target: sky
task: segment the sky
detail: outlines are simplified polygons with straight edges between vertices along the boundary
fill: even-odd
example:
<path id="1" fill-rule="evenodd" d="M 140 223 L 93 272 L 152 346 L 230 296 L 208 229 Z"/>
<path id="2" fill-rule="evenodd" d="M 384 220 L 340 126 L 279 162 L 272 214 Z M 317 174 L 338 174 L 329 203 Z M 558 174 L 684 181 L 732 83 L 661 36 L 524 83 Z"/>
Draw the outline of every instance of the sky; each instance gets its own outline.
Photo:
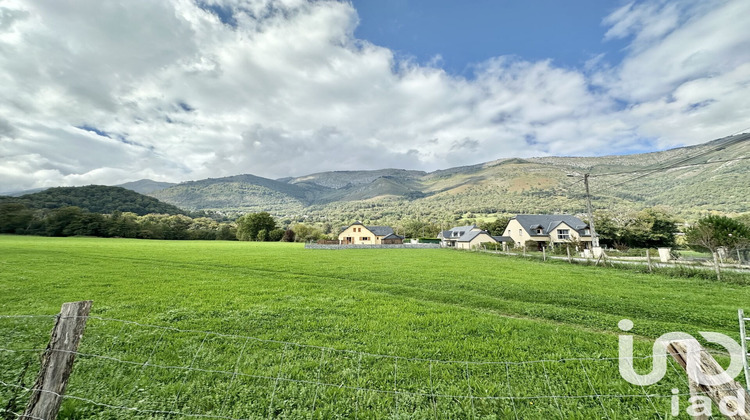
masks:
<path id="1" fill-rule="evenodd" d="M 750 37 L 745 17 L 750 15 L 750 2 L 743 0 L 538 1 L 476 0 L 461 2 L 442 0 L 199 0 L 0 0 L 0 192 L 63 185 L 114 184 L 146 178 L 173 182 L 248 173 L 273 178 L 304 175 L 320 171 L 395 168 L 433 170 L 511 157 L 556 156 L 595 156 L 653 151 L 701 143 L 749 129 L 750 119 Z"/>

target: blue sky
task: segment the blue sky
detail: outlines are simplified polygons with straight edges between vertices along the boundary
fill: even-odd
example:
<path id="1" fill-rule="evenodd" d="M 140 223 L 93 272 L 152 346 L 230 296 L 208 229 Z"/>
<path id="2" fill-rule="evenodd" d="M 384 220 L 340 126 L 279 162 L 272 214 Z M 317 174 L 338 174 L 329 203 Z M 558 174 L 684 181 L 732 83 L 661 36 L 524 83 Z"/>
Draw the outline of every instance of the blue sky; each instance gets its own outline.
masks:
<path id="1" fill-rule="evenodd" d="M 386 47 L 405 57 L 411 57 L 426 64 L 441 56 L 440 66 L 452 73 L 472 77 L 473 65 L 496 56 L 517 55 L 528 60 L 552 59 L 558 65 L 569 67 L 583 67 L 588 60 L 604 52 L 610 60 L 620 61 L 626 43 L 621 40 L 603 41 L 607 29 L 602 22 L 603 18 L 621 6 L 619 2 L 587 0 L 561 1 L 557 0 L 516 1 L 502 0 L 476 0 L 463 2 L 447 0 L 381 0 L 353 0 L 361 22 L 354 33 L 358 37 Z"/>
<path id="2" fill-rule="evenodd" d="M 73 2 L 34 0 L 5 0 L 0 3 L 0 167 L 0 192 L 63 185 L 114 184 L 146 178 L 171 182 L 248 173 L 273 178 L 304 175 L 321 171 L 393 168 L 433 170 L 514 157 L 557 156 L 596 156 L 660 150 L 701 143 L 746 130 L 750 124 L 750 33 L 747 29 L 748 0 L 519 1 L 329 0 L 167 0 L 135 2 L 128 0 L 77 0 Z"/>

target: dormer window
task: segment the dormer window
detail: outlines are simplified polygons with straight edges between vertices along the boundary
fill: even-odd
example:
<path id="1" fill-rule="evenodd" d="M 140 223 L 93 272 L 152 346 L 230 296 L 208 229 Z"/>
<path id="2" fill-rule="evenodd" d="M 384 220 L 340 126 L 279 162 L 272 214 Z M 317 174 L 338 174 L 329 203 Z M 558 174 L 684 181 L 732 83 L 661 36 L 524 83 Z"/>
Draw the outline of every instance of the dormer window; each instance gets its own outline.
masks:
<path id="1" fill-rule="evenodd" d="M 591 233 L 590 234 L 590 230 L 591 229 L 587 228 L 584 230 L 584 234 L 586 235 L 590 235 Z"/>
<path id="2" fill-rule="evenodd" d="M 541 235 L 543 233 L 543 229 L 541 228 L 537 228 L 536 230 L 536 234 Z"/>

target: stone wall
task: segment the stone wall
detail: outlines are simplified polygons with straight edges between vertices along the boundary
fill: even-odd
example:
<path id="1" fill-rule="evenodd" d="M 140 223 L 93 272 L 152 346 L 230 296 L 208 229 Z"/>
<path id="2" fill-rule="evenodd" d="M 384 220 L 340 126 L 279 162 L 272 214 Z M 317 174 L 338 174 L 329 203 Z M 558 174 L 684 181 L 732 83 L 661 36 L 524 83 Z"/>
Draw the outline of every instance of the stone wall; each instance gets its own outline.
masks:
<path id="1" fill-rule="evenodd" d="M 327 244 L 305 243 L 305 249 L 382 249 L 433 249 L 440 248 L 439 244 L 384 244 L 362 245 L 341 245 Z"/>

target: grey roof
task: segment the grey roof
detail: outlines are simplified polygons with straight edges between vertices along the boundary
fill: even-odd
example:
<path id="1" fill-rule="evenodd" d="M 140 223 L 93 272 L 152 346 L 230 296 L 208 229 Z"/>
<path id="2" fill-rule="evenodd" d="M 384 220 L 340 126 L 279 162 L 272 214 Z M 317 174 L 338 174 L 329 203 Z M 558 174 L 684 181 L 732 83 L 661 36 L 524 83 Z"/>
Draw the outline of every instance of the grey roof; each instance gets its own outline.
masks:
<path id="1" fill-rule="evenodd" d="M 468 231 L 460 237 L 457 241 L 458 242 L 469 242 L 476 238 L 478 236 L 482 234 L 485 234 L 489 236 L 494 240 L 494 236 L 493 238 L 487 231 Z"/>
<path id="2" fill-rule="evenodd" d="M 466 233 L 477 227 L 476 225 L 469 225 L 465 226 L 461 226 L 455 227 L 447 231 L 443 231 L 437 236 L 447 239 L 455 239 L 459 238 Z"/>
<path id="3" fill-rule="evenodd" d="M 542 236 L 548 236 L 556 227 L 562 223 L 566 224 L 577 231 L 582 236 L 591 236 L 584 234 L 584 230 L 589 227 L 587 224 L 577 217 L 569 215 L 518 215 L 513 218 L 517 220 L 530 236 L 541 236 L 539 235 L 530 231 L 532 230 L 541 227 L 543 231 L 541 235 Z"/>
<path id="4" fill-rule="evenodd" d="M 500 243 L 506 242 L 514 242 L 512 238 L 508 236 L 492 236 L 496 241 Z"/>
<path id="5" fill-rule="evenodd" d="M 403 241 L 404 237 L 402 236 L 400 236 L 393 233 L 390 234 L 382 238 L 383 239 L 402 239 Z"/>
<path id="6" fill-rule="evenodd" d="M 371 232 L 376 236 L 386 236 L 394 234 L 394 232 L 392 228 L 388 226 L 367 226 L 362 224 L 362 223 L 357 221 L 353 223 L 349 226 L 343 227 L 342 232 L 348 228 L 352 226 L 363 226 Z"/>
<path id="7" fill-rule="evenodd" d="M 378 236 L 387 236 L 393 234 L 394 234 L 394 232 L 392 228 L 388 226 L 364 226 L 375 235 Z"/>
<path id="8" fill-rule="evenodd" d="M 442 231 L 438 234 L 438 238 L 450 238 L 451 232 L 452 231 L 448 230 L 446 231 Z"/>

